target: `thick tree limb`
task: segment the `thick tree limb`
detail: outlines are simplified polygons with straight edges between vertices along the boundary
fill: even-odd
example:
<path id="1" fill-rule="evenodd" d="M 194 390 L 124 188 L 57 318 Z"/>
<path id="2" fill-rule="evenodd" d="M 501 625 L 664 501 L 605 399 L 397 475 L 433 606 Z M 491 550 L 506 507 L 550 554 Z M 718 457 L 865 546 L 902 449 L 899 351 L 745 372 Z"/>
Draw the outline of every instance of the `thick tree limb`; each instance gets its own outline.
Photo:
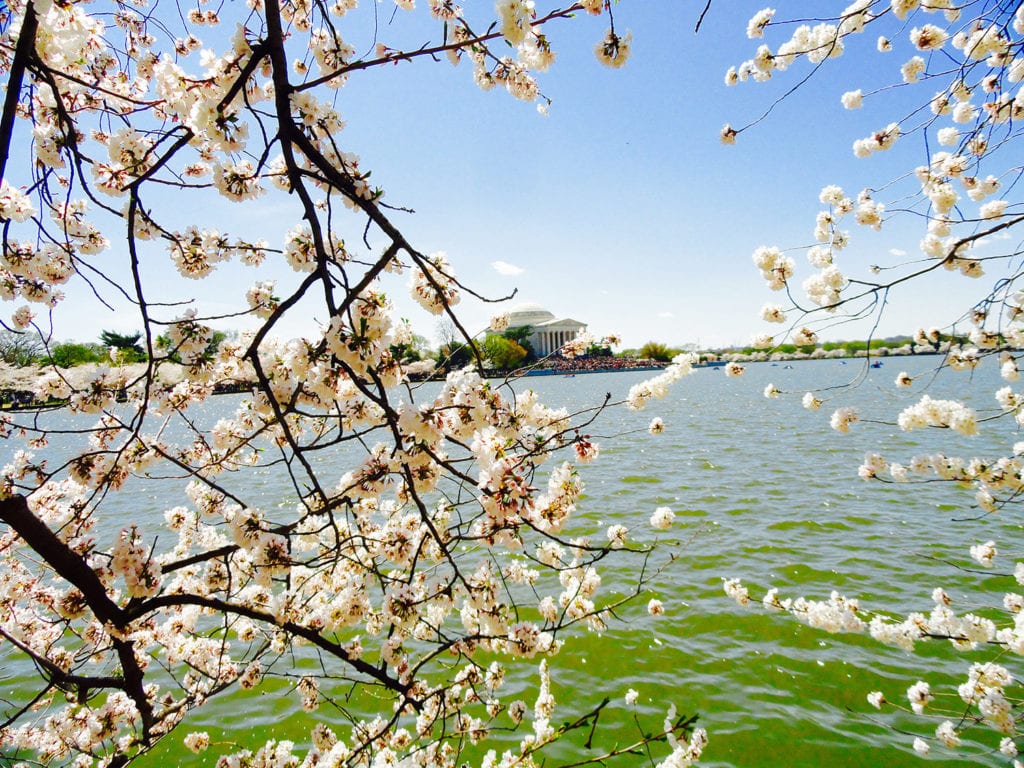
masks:
<path id="1" fill-rule="evenodd" d="M 110 598 L 95 572 L 90 568 L 83 557 L 69 547 L 44 523 L 32 513 L 24 496 L 16 495 L 0 501 L 0 520 L 6 523 L 60 576 L 80 591 L 88 605 L 100 621 L 122 627 L 126 624 L 124 613 Z"/>
<path id="2" fill-rule="evenodd" d="M 23 80 L 35 41 L 38 24 L 32 0 L 28 0 L 23 21 L 10 71 L 6 95 L 0 120 L 0 179 L 4 178 L 11 145 L 15 117 Z"/>

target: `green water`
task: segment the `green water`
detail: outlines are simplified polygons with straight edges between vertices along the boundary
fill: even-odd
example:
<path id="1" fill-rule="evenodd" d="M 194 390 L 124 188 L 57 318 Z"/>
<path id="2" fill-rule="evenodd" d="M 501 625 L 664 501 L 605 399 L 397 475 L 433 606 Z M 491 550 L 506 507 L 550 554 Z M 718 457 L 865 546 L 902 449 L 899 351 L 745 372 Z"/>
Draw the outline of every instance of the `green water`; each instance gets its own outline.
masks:
<path id="1" fill-rule="evenodd" d="M 930 611 L 932 587 L 944 586 L 964 612 L 978 593 L 978 577 L 943 565 L 946 559 L 968 566 L 968 545 L 995 538 L 1009 554 L 1019 537 L 1019 521 L 1012 511 L 978 521 L 968 508 L 971 496 L 953 488 L 885 485 L 860 481 L 856 472 L 866 450 L 886 447 L 895 461 L 948 446 L 949 434 L 901 433 L 894 425 L 858 424 L 848 436 L 827 428 L 831 406 L 853 404 L 891 419 L 921 393 L 897 393 L 893 382 L 900 369 L 914 374 L 938 363 L 936 357 L 887 362 L 862 384 L 814 414 L 799 407 L 801 393 L 850 381 L 863 370 L 856 362 L 820 361 L 783 366 L 751 365 L 742 379 L 727 379 L 722 372 L 704 368 L 678 384 L 669 396 L 638 415 L 621 408 L 608 413 L 590 432 L 603 449 L 599 461 L 582 469 L 587 491 L 576 525 L 591 533 L 618 521 L 639 532 L 657 506 L 669 505 L 678 515 L 668 539 L 681 556 L 604 635 L 577 633 L 551 665 L 559 722 L 594 707 L 607 695 L 612 701 L 602 717 L 604 747 L 635 737 L 631 711 L 622 700 L 628 688 L 639 690 L 638 716 L 649 725 L 659 725 L 669 704 L 698 716 L 711 737 L 702 765 L 726 767 L 919 765 L 923 760 L 911 751 L 912 734 L 930 736 L 938 722 L 873 710 L 864 698 L 869 691 L 882 689 L 890 700 L 905 702 L 905 690 L 927 672 L 935 691 L 951 692 L 969 661 L 991 658 L 991 651 L 968 658 L 940 642 L 923 643 L 914 655 L 878 645 L 865 636 L 829 635 L 800 625 L 790 618 L 736 605 L 722 593 L 722 578 L 739 576 L 760 594 L 767 585 L 779 587 L 784 596 L 826 598 L 831 590 L 858 597 L 867 608 Z M 239 695 L 211 703 L 138 764 L 149 768 L 214 764 L 215 756 L 195 757 L 181 747 L 181 739 L 189 730 L 208 730 L 215 741 L 225 736 L 252 748 L 268 738 L 304 740 L 310 724 L 331 714 L 296 715 L 296 700 L 281 690 L 261 695 Z M 549 404 L 575 406 L 600 400 L 606 391 L 619 398 L 643 375 L 620 373 L 529 380 Z M 964 375 L 946 374 L 928 391 L 934 398 L 973 393 L 986 409 L 998 384 L 995 371 L 981 369 L 970 383 Z M 929 764 L 1006 763 L 990 753 L 997 735 L 978 730 L 979 739 L 954 754 L 934 744 Z M 955 440 L 964 454 L 996 456 L 1016 439 L 1002 421 L 975 438 Z M 531 704 L 536 666 L 529 662 L 516 683 Z M 605 586 L 626 588 L 632 574 L 604 570 Z M 644 611 L 649 596 L 663 600 L 668 615 L 652 619 Z M 666 434 L 650 438 L 644 428 L 655 414 L 667 422 Z M 1011 578 L 994 578 L 982 586 L 998 595 L 1014 588 Z M 769 381 L 794 396 L 767 402 L 761 393 Z M 268 507 L 287 494 L 267 477 Z M 577 741 L 555 755 L 568 760 L 583 752 Z M 494 744 L 500 750 L 519 740 Z"/>

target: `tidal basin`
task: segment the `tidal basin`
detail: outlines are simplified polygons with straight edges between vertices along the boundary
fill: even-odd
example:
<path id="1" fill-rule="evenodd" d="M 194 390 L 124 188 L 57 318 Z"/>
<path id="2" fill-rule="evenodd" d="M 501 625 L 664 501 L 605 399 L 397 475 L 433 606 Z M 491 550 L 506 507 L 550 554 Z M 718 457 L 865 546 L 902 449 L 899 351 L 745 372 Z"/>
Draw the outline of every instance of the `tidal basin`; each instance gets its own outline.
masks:
<path id="1" fill-rule="evenodd" d="M 872 709 L 865 696 L 876 689 L 906 707 L 906 690 L 926 672 L 936 695 L 952 696 L 970 660 L 992 659 L 996 652 L 961 655 L 945 641 L 920 642 L 913 656 L 863 635 L 833 635 L 798 624 L 792 617 L 766 612 L 758 603 L 743 609 L 723 593 L 723 578 L 741 577 L 758 597 L 769 587 L 778 587 L 782 596 L 826 599 L 832 590 L 859 599 L 866 609 L 892 612 L 929 611 L 933 587 L 944 586 L 960 612 L 973 606 L 972 589 L 1013 590 L 1011 551 L 987 578 L 969 558 L 965 545 L 993 539 L 1009 546 L 1021 532 L 1011 511 L 994 517 L 972 509 L 972 493 L 945 485 L 904 485 L 862 481 L 856 472 L 867 451 L 886 450 L 896 462 L 941 449 L 955 455 L 995 457 L 1008 452 L 1015 438 L 1010 419 L 989 422 L 972 438 L 937 430 L 904 433 L 893 423 L 900 410 L 921 397 L 977 397 L 976 409 L 996 409 L 990 395 L 1000 385 L 994 359 L 970 374 L 944 371 L 934 380 L 927 375 L 941 357 L 887 358 L 881 368 L 867 368 L 863 360 L 748 364 L 744 376 L 732 379 L 717 369 L 699 369 L 641 412 L 610 407 L 591 428 L 591 439 L 602 447 L 598 461 L 580 467 L 587 488 L 572 533 L 599 536 L 610 524 L 621 523 L 646 542 L 658 537 L 679 558 L 601 635 L 583 629 L 551 663 L 558 718 L 565 721 L 610 699 L 601 719 L 605 742 L 634 738 L 633 712 L 623 699 L 629 687 L 638 691 L 637 714 L 648 723 L 661 721 L 670 703 L 681 713 L 696 714 L 711 738 L 700 765 L 727 767 L 921 765 L 911 748 L 912 734 L 933 735 L 925 720 Z M 183 736 L 194 729 L 253 748 L 268 738 L 302 740 L 319 716 L 331 722 L 331 709 L 302 713 L 283 680 L 278 691 L 256 696 L 242 692 L 207 705 L 137 765 L 214 765 L 213 752 L 195 757 L 182 746 Z M 651 373 L 624 372 L 524 378 L 514 386 L 535 389 L 547 404 L 577 409 L 600 402 L 608 392 L 616 402 Z M 106 514 L 124 515 L 125 521 L 161 515 L 167 505 L 138 482 L 135 491 L 109 498 Z M 995 734 L 976 729 L 984 743 L 973 746 L 969 738 L 956 754 L 933 748 L 928 764 L 992 764 Z M 261 475 L 267 510 L 295 504 L 289 490 L 270 470 Z M 865 420 L 843 436 L 827 426 L 832 408 L 855 405 Z M 509 664 L 528 702 L 536 683 L 536 660 Z M 654 534 L 647 520 L 662 505 L 676 513 L 672 529 Z M 228 412 L 241 396 L 225 395 L 206 404 L 211 421 Z M 806 411 L 799 402 L 808 389 L 827 401 L 819 412 Z M 626 587 L 630 574 L 604 568 L 602 578 L 614 593 L 617 576 Z M 909 392 L 895 388 L 894 379 L 903 369 L 918 379 Z M 651 437 L 646 426 L 655 415 L 665 421 L 665 433 Z M 646 608 L 649 597 L 663 601 L 665 615 L 651 617 Z M 519 739 L 514 733 L 483 748 L 510 749 Z M 767 400 L 762 393 L 769 382 L 784 391 L 779 399 Z M 566 742 L 557 757 L 572 763 L 572 745 Z M 54 422 L 72 418 L 64 411 L 41 414 Z M 15 687 L 24 670 L 13 669 L 5 684 Z M 857 387 L 832 389 L 862 377 Z M 946 563 L 955 563 L 972 572 L 956 572 Z M 426 382 L 423 396 L 438 384 Z"/>

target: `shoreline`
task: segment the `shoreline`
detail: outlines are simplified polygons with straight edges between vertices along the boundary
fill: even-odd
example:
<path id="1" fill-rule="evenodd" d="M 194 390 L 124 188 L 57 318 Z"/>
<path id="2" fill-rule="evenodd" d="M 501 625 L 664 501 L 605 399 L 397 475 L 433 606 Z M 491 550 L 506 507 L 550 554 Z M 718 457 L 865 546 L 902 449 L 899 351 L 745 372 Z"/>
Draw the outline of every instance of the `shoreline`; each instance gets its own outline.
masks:
<path id="1" fill-rule="evenodd" d="M 111 386 L 122 391 L 145 375 L 147 363 L 137 363 L 113 368 L 92 363 L 67 369 L 31 367 L 19 368 L 0 362 L 0 412 L 7 412 L 59 408 L 67 405 L 67 400 L 38 401 L 35 392 L 37 383 L 42 376 L 55 370 L 75 389 L 85 389 L 101 370 L 114 375 L 109 381 Z M 485 378 L 525 378 L 547 376 L 573 377 L 577 375 L 596 373 L 647 372 L 662 370 L 671 363 L 619 358 L 579 358 L 570 360 L 558 359 L 558 365 L 498 371 L 484 371 Z M 698 363 L 693 367 L 716 369 L 725 366 L 728 362 L 745 363 L 787 363 L 811 360 L 871 360 L 896 357 L 913 357 L 944 354 L 944 350 L 900 348 L 869 356 L 862 351 L 852 355 L 761 353 L 750 354 L 726 353 Z M 153 379 L 168 390 L 185 379 L 183 367 L 175 363 L 161 362 Z M 237 394 L 251 390 L 255 382 L 251 380 L 222 381 L 214 385 L 214 394 Z M 422 368 L 409 370 L 409 381 L 443 381 L 447 373 L 434 369 L 426 370 Z M 125 393 L 119 401 L 128 400 Z"/>

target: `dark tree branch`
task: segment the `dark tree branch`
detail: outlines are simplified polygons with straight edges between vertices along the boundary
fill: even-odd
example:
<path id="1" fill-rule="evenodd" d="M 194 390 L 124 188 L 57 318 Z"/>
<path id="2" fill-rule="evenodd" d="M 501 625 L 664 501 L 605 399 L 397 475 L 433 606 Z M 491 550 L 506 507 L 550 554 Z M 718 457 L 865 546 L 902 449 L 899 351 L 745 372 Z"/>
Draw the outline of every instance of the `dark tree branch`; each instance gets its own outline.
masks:
<path id="1" fill-rule="evenodd" d="M 25 73 L 34 48 L 38 22 L 32 0 L 28 0 L 10 71 L 2 114 L 0 118 L 0 179 L 5 178 L 6 166 L 9 156 L 13 134 L 13 128 Z"/>

